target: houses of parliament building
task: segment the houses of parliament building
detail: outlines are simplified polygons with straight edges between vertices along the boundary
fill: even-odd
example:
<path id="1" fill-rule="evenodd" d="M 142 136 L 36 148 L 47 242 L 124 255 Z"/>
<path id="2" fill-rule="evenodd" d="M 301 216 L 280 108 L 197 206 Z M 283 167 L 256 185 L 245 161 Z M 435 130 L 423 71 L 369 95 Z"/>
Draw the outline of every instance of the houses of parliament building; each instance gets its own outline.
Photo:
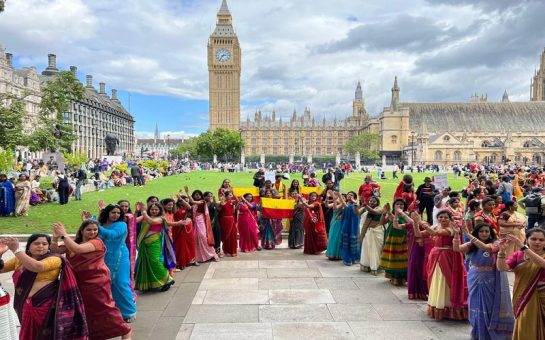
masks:
<path id="1" fill-rule="evenodd" d="M 232 24 L 232 18 L 226 0 L 222 0 L 215 29 L 208 39 L 209 98 L 210 129 L 223 128 L 239 131 L 244 141 L 243 156 L 259 156 L 263 162 L 268 155 L 286 155 L 290 160 L 302 158 L 310 162 L 317 156 L 335 157 L 338 161 L 346 156 L 343 146 L 350 137 L 367 132 L 379 134 L 379 152 L 382 164 L 394 164 L 400 162 L 407 164 L 441 164 L 446 166 L 456 163 L 476 162 L 494 164 L 510 161 L 522 164 L 544 164 L 545 153 L 545 49 L 541 56 L 540 66 L 531 79 L 530 102 L 511 102 L 506 90 L 498 102 L 489 101 L 487 96 L 472 96 L 469 101 L 459 102 L 410 103 L 401 101 L 401 90 L 396 76 L 393 82 L 390 105 L 374 117 L 367 114 L 361 83 L 357 83 L 353 103 L 352 112 L 346 119 L 329 121 L 315 117 L 307 107 L 302 114 L 294 111 L 288 121 L 276 117 L 276 112 L 266 113 L 257 110 L 252 119 L 248 116 L 244 122 L 240 122 L 240 82 L 242 53 L 238 39 Z"/>

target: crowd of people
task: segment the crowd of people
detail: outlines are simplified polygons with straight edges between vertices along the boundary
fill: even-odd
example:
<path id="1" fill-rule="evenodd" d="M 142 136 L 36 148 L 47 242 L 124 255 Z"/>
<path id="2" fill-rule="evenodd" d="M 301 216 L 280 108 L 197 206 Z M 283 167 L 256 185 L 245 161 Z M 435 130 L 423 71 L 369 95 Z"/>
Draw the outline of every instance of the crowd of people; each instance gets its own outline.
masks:
<path id="1" fill-rule="evenodd" d="M 69 338 L 104 338 L 118 336 L 128 339 L 132 335 L 128 324 L 136 319 L 136 292 L 165 292 L 173 285 L 175 272 L 210 261 L 219 261 L 221 257 L 274 249 L 283 243 L 283 232 L 287 232 L 288 247 L 310 255 L 320 255 L 348 266 L 358 264 L 361 271 L 377 276 L 382 272 L 392 285 L 406 287 L 409 299 L 427 301 L 430 319 L 470 320 L 473 339 L 545 339 L 545 230 L 542 225 L 545 205 L 540 203 L 545 177 L 536 173 L 506 169 L 502 172 L 473 171 L 467 173 L 468 186 L 460 192 L 436 187 L 429 176 L 417 188 L 411 175 L 405 174 L 396 189 L 392 203 L 381 204 L 381 185 L 367 176 L 357 192 L 341 193 L 339 185 L 344 176 L 340 169 L 331 168 L 318 180 L 314 172 L 303 172 L 302 181 L 294 178 L 288 186 L 285 173 L 276 173 L 274 181 L 266 179 L 265 170 L 260 168 L 253 178 L 254 191 L 236 194 L 228 178 L 224 180 L 216 193 L 185 187 L 174 196 L 161 199 L 152 195 L 144 202 L 121 201 L 109 205 L 99 200 L 97 218 L 90 212 L 82 211 L 82 222 L 73 241 L 62 224 L 54 224 L 51 234 L 35 234 L 30 237 L 25 250 L 20 250 L 16 238 L 0 238 L 0 255 L 11 249 L 15 257 L 0 264 L 1 272 L 13 272 L 16 289 L 14 306 L 21 325 L 20 339 L 33 339 L 44 332 L 59 332 Z M 290 200 L 291 218 L 272 218 L 263 212 L 265 198 Z M 509 289 L 506 271 L 513 271 L 515 276 L 513 296 Z M 71 313 L 60 307 L 61 303 L 69 304 Z M 525 208 L 526 214 L 518 213 L 518 206 Z M 7 293 L 0 291 L 0 301 Z"/>

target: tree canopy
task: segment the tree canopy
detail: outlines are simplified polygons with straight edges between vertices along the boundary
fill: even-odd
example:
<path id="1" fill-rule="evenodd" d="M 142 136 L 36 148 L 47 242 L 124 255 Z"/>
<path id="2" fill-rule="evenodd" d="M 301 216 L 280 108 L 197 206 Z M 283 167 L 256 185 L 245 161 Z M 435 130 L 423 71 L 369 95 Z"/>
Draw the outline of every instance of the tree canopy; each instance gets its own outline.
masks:
<path id="1" fill-rule="evenodd" d="M 25 107 L 22 99 L 11 94 L 0 94 L 0 148 L 7 150 L 13 150 L 18 146 L 24 146 L 28 143 L 29 137 L 27 133 L 24 129 L 24 117 L 26 116 Z"/>
<path id="2" fill-rule="evenodd" d="M 195 157 L 211 158 L 215 155 L 220 159 L 224 161 L 238 160 L 242 148 L 244 144 L 238 131 L 234 131 L 220 128 L 213 131 L 209 130 L 195 137 L 191 138 L 170 152 L 173 156 L 184 157 L 186 152 Z"/>
<path id="3" fill-rule="evenodd" d="M 364 132 L 364 133 L 354 136 L 348 139 L 344 146 L 345 151 L 346 151 L 352 155 L 354 155 L 359 152 L 362 159 L 364 160 L 377 161 L 380 157 L 379 153 L 380 141 L 380 136 L 375 133 Z"/>

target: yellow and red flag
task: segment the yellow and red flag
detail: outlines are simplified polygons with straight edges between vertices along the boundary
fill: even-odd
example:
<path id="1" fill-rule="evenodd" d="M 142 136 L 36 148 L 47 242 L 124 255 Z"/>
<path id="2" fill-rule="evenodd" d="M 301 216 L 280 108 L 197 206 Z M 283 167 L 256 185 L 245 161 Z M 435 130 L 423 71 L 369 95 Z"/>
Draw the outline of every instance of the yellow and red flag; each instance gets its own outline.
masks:
<path id="1" fill-rule="evenodd" d="M 237 197 L 241 197 L 246 194 L 249 193 L 253 195 L 255 197 L 259 197 L 259 189 L 256 187 L 234 187 L 233 190 L 233 195 Z"/>
<path id="2" fill-rule="evenodd" d="M 261 198 L 262 209 L 262 213 L 264 218 L 282 219 L 286 218 L 291 219 L 293 216 L 295 204 L 295 200 L 289 199 L 280 199 L 266 198 Z"/>
<path id="3" fill-rule="evenodd" d="M 323 188 L 321 187 L 312 187 L 302 186 L 300 189 L 300 194 L 305 195 L 305 197 L 308 197 L 309 194 L 313 192 L 315 192 L 319 195 L 321 195 L 323 191 Z"/>

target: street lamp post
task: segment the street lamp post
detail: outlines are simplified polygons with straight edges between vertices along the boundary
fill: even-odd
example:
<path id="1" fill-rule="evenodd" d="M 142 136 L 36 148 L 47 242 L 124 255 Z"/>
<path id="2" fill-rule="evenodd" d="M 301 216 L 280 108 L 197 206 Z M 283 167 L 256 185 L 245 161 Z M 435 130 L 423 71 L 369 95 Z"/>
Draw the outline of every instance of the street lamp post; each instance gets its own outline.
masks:
<path id="1" fill-rule="evenodd" d="M 242 128 L 239 128 L 238 132 L 239 130 L 240 145 L 239 158 L 239 162 L 242 162 L 243 144 L 242 146 L 242 130 L 243 132 Z"/>
<path id="2" fill-rule="evenodd" d="M 167 134 L 167 160 L 170 160 L 170 134 Z"/>
<path id="3" fill-rule="evenodd" d="M 411 141 L 411 167 L 414 166 L 415 152 L 415 145 L 414 143 L 415 133 L 416 135 L 415 131 L 410 131 Z"/>

